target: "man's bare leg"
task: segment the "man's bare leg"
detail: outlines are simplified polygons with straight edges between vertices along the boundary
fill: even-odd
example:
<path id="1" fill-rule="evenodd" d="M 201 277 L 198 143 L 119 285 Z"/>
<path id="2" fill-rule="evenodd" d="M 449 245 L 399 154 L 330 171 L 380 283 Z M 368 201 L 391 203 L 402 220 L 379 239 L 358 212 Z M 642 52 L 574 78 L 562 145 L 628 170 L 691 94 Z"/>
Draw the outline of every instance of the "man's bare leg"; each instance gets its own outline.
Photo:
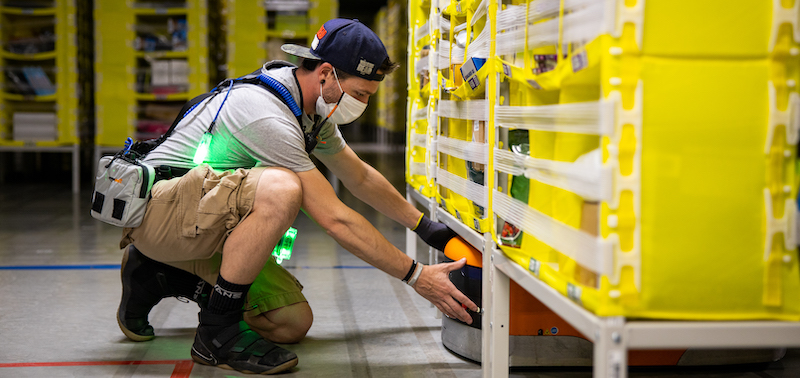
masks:
<path id="1" fill-rule="evenodd" d="M 273 344 L 251 329 L 243 320 L 242 310 L 249 288 L 270 257 L 273 248 L 282 235 L 291 225 L 300 209 L 302 194 L 302 186 L 298 177 L 291 171 L 281 168 L 268 168 L 262 172 L 256 191 L 254 204 L 250 213 L 230 234 L 223 247 L 220 275 L 209 299 L 208 306 L 200 311 L 200 320 L 191 354 L 193 359 L 198 363 L 232 369 L 247 373 L 270 374 L 286 370 L 296 365 L 298 360 L 295 354 Z"/>
<path id="2" fill-rule="evenodd" d="M 274 247 L 285 232 L 291 225 L 299 212 L 302 199 L 302 187 L 298 177 L 291 171 L 281 168 L 268 168 L 262 174 L 259 181 L 252 211 L 230 234 L 224 245 L 220 270 L 220 275 L 230 282 L 238 284 L 249 284 L 253 282 L 269 258 Z"/>
<path id="3" fill-rule="evenodd" d="M 313 322 L 313 314 L 309 305 L 307 302 L 301 302 L 272 310 L 253 316 L 249 316 L 245 315 L 244 319 L 251 328 L 264 338 L 270 341 L 283 344 L 298 343 L 305 337 Z"/>

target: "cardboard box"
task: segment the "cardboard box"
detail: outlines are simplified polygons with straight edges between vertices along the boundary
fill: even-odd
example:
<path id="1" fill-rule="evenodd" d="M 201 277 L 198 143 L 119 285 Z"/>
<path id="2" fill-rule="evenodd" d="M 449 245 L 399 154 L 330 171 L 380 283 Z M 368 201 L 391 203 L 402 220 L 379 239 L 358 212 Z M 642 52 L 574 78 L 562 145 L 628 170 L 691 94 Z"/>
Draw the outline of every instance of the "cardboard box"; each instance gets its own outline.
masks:
<path id="1" fill-rule="evenodd" d="M 460 70 L 462 77 L 464 81 L 469 81 L 470 77 L 474 75 L 486 62 L 486 59 L 473 57 L 468 60 L 461 66 Z"/>

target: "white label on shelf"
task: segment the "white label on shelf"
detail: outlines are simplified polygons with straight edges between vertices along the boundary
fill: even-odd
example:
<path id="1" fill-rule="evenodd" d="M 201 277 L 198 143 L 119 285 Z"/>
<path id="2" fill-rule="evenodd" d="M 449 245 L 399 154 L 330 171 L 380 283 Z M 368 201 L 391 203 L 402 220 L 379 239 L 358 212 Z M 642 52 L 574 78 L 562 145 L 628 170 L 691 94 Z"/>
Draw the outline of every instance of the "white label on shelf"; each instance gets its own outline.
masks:
<path id="1" fill-rule="evenodd" d="M 582 289 L 578 286 L 575 285 L 571 283 L 567 283 L 567 296 L 574 301 L 578 303 L 581 303 L 581 299 Z"/>
<path id="2" fill-rule="evenodd" d="M 536 260 L 533 258 L 531 258 L 529 264 L 529 271 L 538 278 L 539 275 L 541 264 L 538 260 Z"/>

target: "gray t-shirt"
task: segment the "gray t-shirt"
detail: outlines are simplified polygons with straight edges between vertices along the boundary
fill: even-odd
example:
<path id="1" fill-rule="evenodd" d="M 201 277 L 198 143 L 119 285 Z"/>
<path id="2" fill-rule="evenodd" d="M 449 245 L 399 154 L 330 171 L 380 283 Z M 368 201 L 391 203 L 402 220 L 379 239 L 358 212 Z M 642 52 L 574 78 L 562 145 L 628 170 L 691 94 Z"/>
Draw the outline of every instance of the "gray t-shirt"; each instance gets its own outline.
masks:
<path id="1" fill-rule="evenodd" d="M 213 137 L 205 163 L 216 169 L 247 168 L 258 166 L 287 168 L 295 172 L 309 171 L 316 166 L 305 151 L 304 135 L 296 118 L 285 104 L 273 94 L 258 85 L 237 83 L 229 93 L 227 88 L 213 98 L 205 100 L 183 118 L 167 140 L 147 155 L 144 161 L 154 166 L 165 165 L 182 168 L 191 168 L 195 166 L 192 160 L 203 135 L 210 125 L 226 96 L 228 97 L 221 109 L 212 133 Z M 319 134 L 319 142 L 313 154 L 335 154 L 344 148 L 345 142 L 337 125 L 326 122 Z M 285 86 L 302 110 L 301 92 L 292 67 L 280 67 L 265 72 Z M 305 130 L 309 133 L 313 127 L 313 120 L 304 112 L 302 119 Z"/>

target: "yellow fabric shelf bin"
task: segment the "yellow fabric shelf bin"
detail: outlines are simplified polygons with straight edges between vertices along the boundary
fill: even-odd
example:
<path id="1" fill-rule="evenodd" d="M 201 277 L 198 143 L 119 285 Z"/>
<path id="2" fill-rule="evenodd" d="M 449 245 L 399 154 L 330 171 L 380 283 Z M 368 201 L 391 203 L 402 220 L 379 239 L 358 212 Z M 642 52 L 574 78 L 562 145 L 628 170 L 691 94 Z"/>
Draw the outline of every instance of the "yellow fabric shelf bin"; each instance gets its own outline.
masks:
<path id="1" fill-rule="evenodd" d="M 482 136 L 485 132 L 485 112 L 480 111 L 487 106 L 485 100 L 463 101 L 441 100 L 438 111 L 441 118 L 443 134 L 438 136 L 438 147 L 440 165 L 436 175 L 437 181 L 437 199 L 442 207 L 466 225 L 482 233 L 488 231 L 490 226 L 487 208 L 487 191 L 485 186 L 486 148 Z M 443 116 L 444 107 L 452 107 L 446 115 L 462 117 L 470 119 Z"/>
<path id="2" fill-rule="evenodd" d="M 773 16 L 797 5 L 784 0 L 745 14 L 759 31 L 738 44 L 719 36 L 719 29 L 727 30 L 725 37 L 741 37 L 742 11 L 723 10 L 725 22 L 713 22 L 700 28 L 695 43 L 677 43 L 660 35 L 667 27 L 656 10 L 664 3 L 649 0 L 645 6 L 628 1 L 618 38 L 607 32 L 584 43 L 570 43 L 569 54 L 550 72 L 535 74 L 513 66 L 521 60 L 508 55 L 495 57 L 497 71 L 506 80 L 510 99 L 496 108 L 498 128 L 530 127 L 530 155 L 521 157 L 495 150 L 495 168 L 532 178 L 527 204 L 510 197 L 507 188 L 495 189 L 490 206 L 499 218 L 520 227 L 525 232 L 519 249 L 501 245 L 503 252 L 545 282 L 597 315 L 637 318 L 715 320 L 773 319 L 800 321 L 800 275 L 795 230 L 797 183 L 795 170 L 800 108 L 797 89 L 798 72 L 796 19 L 776 24 Z M 543 103 L 535 91 L 558 94 L 558 104 Z M 711 8 L 708 1 L 672 6 L 691 5 L 701 14 Z M 520 124 L 514 125 L 514 111 L 530 112 L 528 116 L 516 116 Z M 577 121 L 592 125 L 595 129 L 575 128 Z M 710 40 L 719 40 L 719 45 L 708 46 Z"/>
<path id="3" fill-rule="evenodd" d="M 433 179 L 431 169 L 431 150 L 430 137 L 428 128 L 427 109 L 427 103 L 421 99 L 411 96 L 409 99 L 409 108 L 413 109 L 409 118 L 409 125 L 407 128 L 407 146 L 406 157 L 407 161 L 406 178 L 406 182 L 413 188 L 423 195 L 430 198 L 434 196 Z"/>
<path id="4" fill-rule="evenodd" d="M 439 52 L 431 57 L 439 56 L 432 63 L 438 70 L 437 76 L 442 88 L 436 92 L 441 98 L 436 101 L 436 115 L 439 125 L 436 145 L 438 154 L 438 169 L 436 175 L 436 197 L 440 206 L 469 227 L 480 233 L 488 232 L 491 227 L 488 208 L 488 189 L 486 185 L 488 158 L 487 130 L 489 109 L 483 85 L 471 87 L 462 75 L 461 67 L 475 48 L 480 55 L 481 44 L 476 42 L 481 31 L 488 28 L 484 17 L 474 18 L 478 3 L 470 1 L 440 2 L 441 16 L 431 16 L 439 23 L 441 39 L 436 41 Z M 479 71 L 468 78 L 480 78 L 480 82 L 485 82 L 488 70 Z M 447 22 L 438 21 L 443 17 Z"/>
<path id="5" fill-rule="evenodd" d="M 406 134 L 406 183 L 425 197 L 431 198 L 435 197 L 434 178 L 435 147 L 431 143 L 432 137 L 435 132 L 435 126 L 429 128 L 429 105 L 436 100 L 431 98 L 430 87 L 430 64 L 428 59 L 430 35 L 430 26 L 427 20 L 430 16 L 430 2 L 425 3 L 419 0 L 413 0 L 409 3 L 408 10 L 409 27 L 408 36 L 409 51 L 408 55 L 407 86 L 408 96 L 406 117 L 407 121 Z"/>
<path id="6" fill-rule="evenodd" d="M 777 0 L 751 1 L 734 1 L 726 2 L 687 0 L 643 0 L 645 27 L 642 32 L 642 51 L 644 55 L 680 58 L 710 57 L 715 58 L 742 58 L 767 57 L 771 49 L 771 35 L 773 20 L 778 21 L 787 1 Z"/>
<path id="7" fill-rule="evenodd" d="M 796 247 L 777 239 L 769 250 L 765 251 L 765 244 L 772 236 L 765 235 L 765 209 L 781 203 L 778 217 L 795 211 L 782 205 L 791 198 L 779 184 L 781 200 L 773 201 L 768 192 L 775 174 L 770 174 L 770 158 L 765 153 L 770 98 L 769 61 L 684 61 L 645 57 L 642 63 L 643 101 L 642 144 L 641 295 L 627 303 L 621 299 L 618 305 L 625 306 L 626 315 L 652 317 L 714 319 L 750 319 L 767 318 L 800 320 L 800 287 Z M 775 143 L 784 144 L 785 136 L 777 136 Z M 784 146 L 780 146 L 780 159 L 790 159 L 783 156 Z M 796 187 L 789 187 L 789 193 L 796 193 Z"/>

